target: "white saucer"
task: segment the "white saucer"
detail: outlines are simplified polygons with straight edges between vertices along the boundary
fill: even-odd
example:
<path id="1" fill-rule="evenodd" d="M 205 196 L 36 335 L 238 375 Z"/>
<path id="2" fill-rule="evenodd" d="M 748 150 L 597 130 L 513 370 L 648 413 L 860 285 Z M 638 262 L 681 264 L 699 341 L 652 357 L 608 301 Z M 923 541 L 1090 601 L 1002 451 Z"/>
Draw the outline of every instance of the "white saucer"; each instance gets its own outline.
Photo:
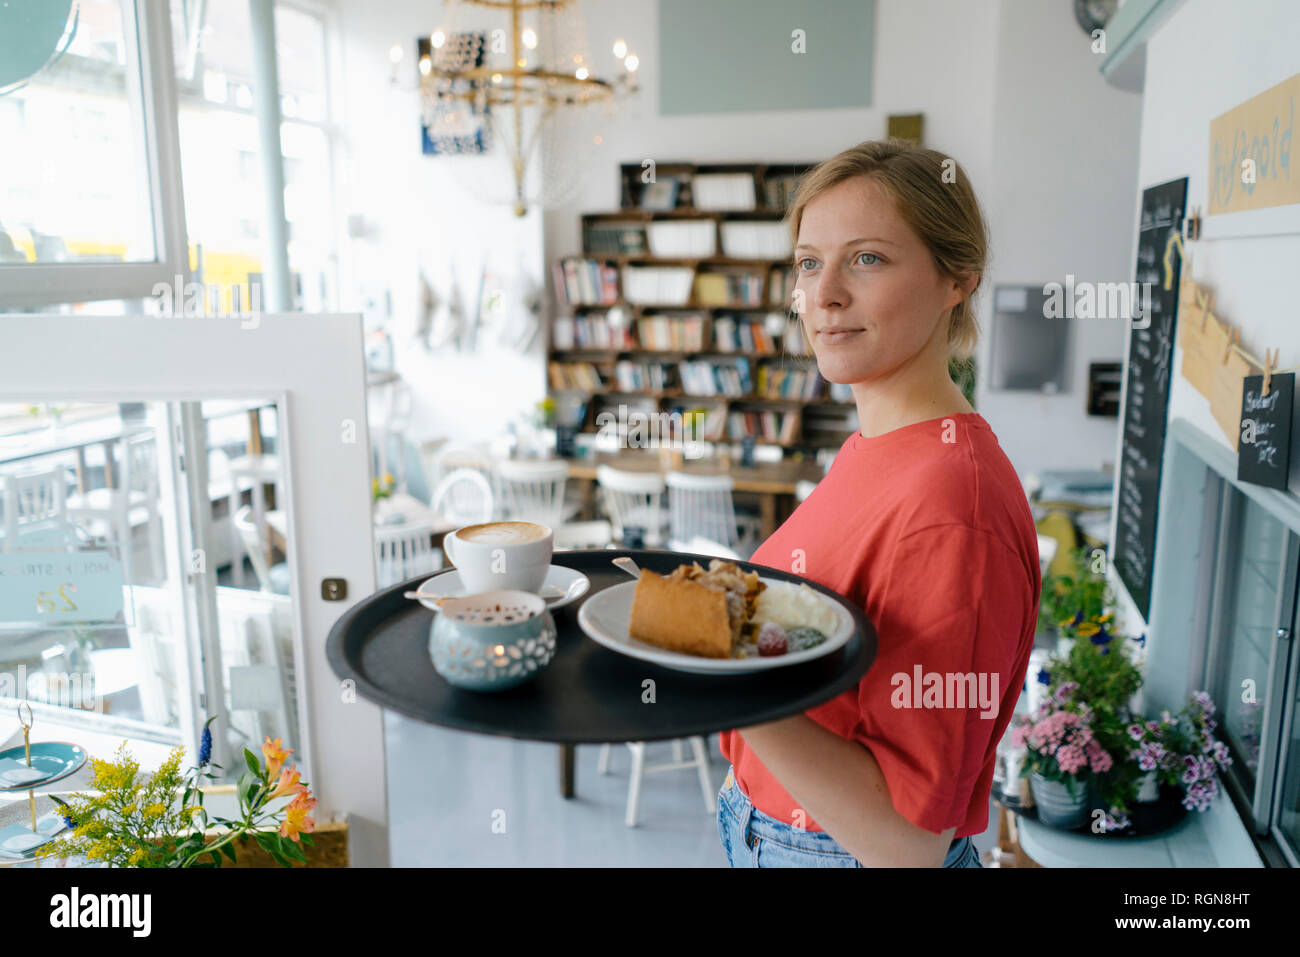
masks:
<path id="1" fill-rule="evenodd" d="M 567 606 L 585 595 L 590 588 L 590 579 L 584 574 L 568 567 L 551 564 L 548 570 L 540 594 L 545 599 L 548 611 Z M 458 597 L 469 594 L 462 582 L 458 570 L 453 568 L 421 582 L 417 590 L 447 597 Z M 420 603 L 431 610 L 436 610 L 433 600 L 420 598 Z"/>

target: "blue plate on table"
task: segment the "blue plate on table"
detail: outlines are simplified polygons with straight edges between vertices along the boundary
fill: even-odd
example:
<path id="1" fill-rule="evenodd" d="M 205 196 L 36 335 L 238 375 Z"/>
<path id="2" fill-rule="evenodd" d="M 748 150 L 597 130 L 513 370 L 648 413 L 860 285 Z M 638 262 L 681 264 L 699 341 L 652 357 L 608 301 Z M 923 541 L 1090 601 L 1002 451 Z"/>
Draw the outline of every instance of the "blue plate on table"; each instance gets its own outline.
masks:
<path id="1" fill-rule="evenodd" d="M 26 790 L 64 778 L 81 768 L 87 760 L 87 753 L 82 747 L 68 742 L 37 742 L 31 744 L 31 768 L 45 773 L 40 779 L 8 786 L 0 785 L 0 792 Z M 26 764 L 25 746 L 18 746 L 0 752 L 0 759 L 10 758 Z"/>

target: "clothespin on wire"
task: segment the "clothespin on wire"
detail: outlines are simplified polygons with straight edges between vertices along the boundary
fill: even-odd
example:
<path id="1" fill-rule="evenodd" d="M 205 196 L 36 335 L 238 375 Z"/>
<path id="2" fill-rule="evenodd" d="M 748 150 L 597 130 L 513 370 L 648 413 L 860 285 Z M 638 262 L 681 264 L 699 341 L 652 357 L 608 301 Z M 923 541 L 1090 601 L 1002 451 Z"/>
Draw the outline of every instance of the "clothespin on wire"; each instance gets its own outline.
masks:
<path id="1" fill-rule="evenodd" d="M 1213 296 L 1213 291 L 1206 291 L 1205 294 L 1202 312 L 1201 329 L 1202 335 L 1206 330 L 1206 326 L 1210 315 Z"/>
<path id="2" fill-rule="evenodd" d="M 1222 364 L 1226 365 L 1233 349 L 1235 345 L 1238 345 L 1240 341 L 1240 329 L 1233 327 L 1229 329 L 1223 357 Z"/>
<path id="3" fill-rule="evenodd" d="M 1265 353 L 1263 375 L 1263 382 L 1261 396 L 1266 397 L 1269 395 L 1272 372 L 1278 361 L 1280 354 L 1280 347 L 1276 349 L 1265 349 Z"/>

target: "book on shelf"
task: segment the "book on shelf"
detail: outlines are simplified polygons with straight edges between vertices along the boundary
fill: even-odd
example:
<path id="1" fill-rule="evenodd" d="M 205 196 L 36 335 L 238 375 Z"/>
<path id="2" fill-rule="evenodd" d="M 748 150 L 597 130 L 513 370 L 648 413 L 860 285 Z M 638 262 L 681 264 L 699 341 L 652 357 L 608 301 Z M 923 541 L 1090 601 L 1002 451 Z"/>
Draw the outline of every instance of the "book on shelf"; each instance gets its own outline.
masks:
<path id="1" fill-rule="evenodd" d="M 618 300 L 618 274 L 614 265 L 600 260 L 577 257 L 568 257 L 554 263 L 553 274 L 557 295 L 564 305 L 612 305 Z"/>
<path id="2" fill-rule="evenodd" d="M 798 177 L 794 174 L 775 174 L 769 171 L 764 177 L 764 199 L 767 207 L 776 210 L 785 210 L 793 200 L 798 184 Z"/>
<path id="3" fill-rule="evenodd" d="M 815 369 L 803 367 L 776 367 L 769 365 L 759 366 L 757 374 L 757 394 L 767 398 L 814 400 L 820 396 L 825 382 Z"/>
<path id="4" fill-rule="evenodd" d="M 689 300 L 694 269 L 688 266 L 624 266 L 622 273 L 624 297 L 630 304 L 684 304 Z"/>
<path id="5" fill-rule="evenodd" d="M 628 392 L 646 392 L 661 393 L 672 386 L 672 366 L 666 363 L 621 360 L 615 364 L 614 374 L 619 391 Z"/>
<path id="6" fill-rule="evenodd" d="M 645 315 L 637 319 L 637 332 L 642 350 L 700 352 L 706 348 L 706 316 L 698 314 L 681 316 Z"/>
<path id="7" fill-rule="evenodd" d="M 733 304 L 760 305 L 763 280 L 761 275 L 750 272 L 700 272 L 695 275 L 695 293 L 696 301 L 703 305 L 728 305 Z"/>
<path id="8" fill-rule="evenodd" d="M 647 238 L 644 224 L 637 222 L 605 221 L 589 224 L 585 237 L 585 252 L 594 255 L 644 255 L 647 250 Z"/>
<path id="9" fill-rule="evenodd" d="M 638 348 L 636 338 L 630 328 L 613 324 L 602 314 L 557 317 L 554 322 L 553 347 L 560 350 L 575 349 L 602 349 L 625 350 Z"/>
<path id="10" fill-rule="evenodd" d="M 557 390 L 568 390 L 599 391 L 604 387 L 596 366 L 590 363 L 572 363 L 550 362 L 548 366 L 548 376 L 551 388 Z"/>
<path id="11" fill-rule="evenodd" d="M 788 227 L 784 222 L 746 221 L 730 221 L 722 223 L 720 228 L 723 254 L 729 258 L 746 259 L 779 259 L 791 255 L 792 247 Z"/>
<path id="12" fill-rule="evenodd" d="M 730 173 L 696 173 L 692 178 L 695 207 L 699 209 L 737 211 L 753 211 L 756 207 L 755 178 L 751 172 Z"/>
<path id="13" fill-rule="evenodd" d="M 694 433 L 687 437 L 697 440 L 715 442 L 722 441 L 725 436 L 727 419 L 724 406 L 709 406 L 685 402 L 678 400 L 666 404 L 665 409 L 670 415 L 680 415 L 683 422 L 694 421 Z"/>
<path id="14" fill-rule="evenodd" d="M 768 286 L 769 290 L 768 302 L 772 304 L 789 307 L 794 287 L 794 276 L 792 268 L 774 267 L 769 272 Z"/>
<path id="15" fill-rule="evenodd" d="M 727 316 L 721 316 L 714 320 L 713 329 L 715 345 L 718 352 L 734 352 L 753 355 L 775 355 L 778 351 L 776 343 L 768 332 L 762 320 L 748 320 Z"/>
<path id="16" fill-rule="evenodd" d="M 749 365 L 744 358 L 732 360 L 699 360 L 680 362 L 679 371 L 683 391 L 688 395 L 707 396 L 714 395 L 743 396 L 751 393 Z"/>
<path id="17" fill-rule="evenodd" d="M 797 420 L 797 414 L 793 412 L 735 410 L 728 414 L 730 438 L 735 441 L 748 437 L 772 443 L 789 444 L 793 441 Z"/>

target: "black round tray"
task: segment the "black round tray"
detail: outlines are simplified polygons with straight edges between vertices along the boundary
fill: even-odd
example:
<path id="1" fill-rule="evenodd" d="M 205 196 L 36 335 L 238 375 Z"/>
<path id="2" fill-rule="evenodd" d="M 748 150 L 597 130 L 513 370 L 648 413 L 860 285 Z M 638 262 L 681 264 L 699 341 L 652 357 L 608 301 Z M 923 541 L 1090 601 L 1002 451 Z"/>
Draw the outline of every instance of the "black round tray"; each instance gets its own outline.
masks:
<path id="1" fill-rule="evenodd" d="M 1096 832 L 1091 829 L 1091 818 L 1080 827 L 1067 830 L 1053 827 L 1064 832 L 1105 839 L 1147 838 L 1171 829 L 1186 817 L 1187 811 L 1182 804 L 1183 791 L 1179 788 L 1161 783 L 1157 802 L 1136 803 L 1129 808 L 1130 827 L 1114 831 Z M 990 791 L 994 800 L 1017 815 L 1028 820 L 1038 821 L 1037 806 L 1024 806 L 1007 798 L 995 783 Z"/>
<path id="2" fill-rule="evenodd" d="M 700 735 L 772 721 L 807 710 L 857 686 L 876 656 L 878 634 L 862 610 L 846 603 L 856 625 L 846 646 L 811 662 L 747 675 L 727 676 L 688 674 L 622 655 L 592 641 L 576 623 L 580 605 L 605 587 L 632 580 L 610 562 L 620 556 L 631 556 L 640 567 L 665 574 L 680 564 L 695 560 L 707 567 L 709 556 L 658 550 L 593 549 L 556 552 L 552 563 L 580 571 L 592 581 L 586 597 L 552 613 L 558 630 L 556 655 L 532 682 L 507 691 L 484 693 L 455 688 L 435 671 L 427 648 L 434 613 L 402 594 L 430 576 L 422 576 L 375 593 L 346 612 L 330 631 L 325 648 L 330 665 L 340 678 L 354 681 L 358 695 L 389 709 L 445 728 L 531 740 L 574 744 L 661 740 Z M 740 568 L 758 571 L 763 577 L 798 582 L 843 601 L 829 589 L 790 573 L 739 561 Z M 655 703 L 644 703 L 645 679 L 654 679 Z"/>

